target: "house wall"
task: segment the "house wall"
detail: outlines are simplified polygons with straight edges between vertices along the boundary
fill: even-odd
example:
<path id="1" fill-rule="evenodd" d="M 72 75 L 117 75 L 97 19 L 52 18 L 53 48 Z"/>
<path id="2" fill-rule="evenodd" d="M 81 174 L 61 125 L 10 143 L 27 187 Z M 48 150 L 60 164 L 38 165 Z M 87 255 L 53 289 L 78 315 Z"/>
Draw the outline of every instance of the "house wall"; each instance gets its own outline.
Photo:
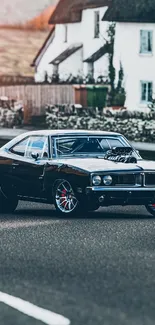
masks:
<path id="1" fill-rule="evenodd" d="M 120 63 L 121 62 L 123 67 L 124 73 L 124 84 L 126 92 L 126 99 L 125 106 L 132 110 L 138 109 L 146 111 L 148 110 L 148 103 L 142 103 L 140 98 L 141 92 L 140 81 L 149 81 L 153 82 L 153 89 L 155 92 L 155 24 L 143 23 L 117 23 L 116 26 L 115 44 L 114 49 L 114 65 L 116 69 L 116 74 L 118 79 L 118 74 Z M 153 54 L 140 54 L 140 29 L 153 30 Z"/>
<path id="2" fill-rule="evenodd" d="M 80 49 L 72 55 L 70 56 L 64 61 L 59 65 L 59 74 L 60 78 L 65 76 L 66 77 L 70 74 L 74 74 L 76 77 L 79 73 L 81 75 L 83 72 L 83 50 L 82 48 Z"/>
<path id="3" fill-rule="evenodd" d="M 44 79 L 45 72 L 47 72 L 49 76 L 52 76 L 53 70 L 53 65 L 49 63 L 62 52 L 67 48 L 66 43 L 64 43 L 63 38 L 63 31 L 64 33 L 63 25 L 57 25 L 55 29 L 55 36 L 53 40 L 46 51 L 39 64 L 36 68 L 35 79 L 36 82 L 42 82 Z"/>
<path id="4" fill-rule="evenodd" d="M 83 63 L 83 60 L 87 59 L 90 56 L 100 48 L 105 43 L 105 39 L 107 39 L 107 33 L 106 33 L 109 23 L 100 21 L 100 38 L 94 38 L 94 11 L 99 10 L 100 12 L 100 18 L 101 20 L 107 8 L 107 7 L 98 8 L 83 10 L 82 16 L 82 20 L 80 23 L 76 23 L 68 24 L 68 41 L 64 43 L 64 25 L 56 25 L 55 32 L 55 37 L 42 58 L 36 70 L 35 79 L 37 81 L 42 81 L 44 78 L 45 71 L 47 71 L 49 76 L 52 75 L 53 65 L 48 63 L 54 59 L 72 44 L 75 43 L 83 43 L 83 50 L 77 52 L 59 65 L 59 69 L 61 74 L 66 70 L 68 74 L 72 73 L 74 75 L 81 71 L 85 76 L 87 73 L 87 63 Z M 94 69 L 95 77 L 102 74 L 104 75 L 107 74 L 108 59 L 106 55 L 94 63 Z"/>
<path id="5" fill-rule="evenodd" d="M 108 39 L 107 35 L 107 31 L 109 24 L 110 23 L 106 22 L 101 21 L 101 20 L 105 13 L 107 9 L 107 7 L 102 7 L 100 8 L 99 8 L 83 10 L 82 16 L 81 27 L 81 35 L 83 42 L 84 46 L 83 57 L 84 60 L 91 56 L 91 55 L 102 47 L 107 39 Z M 107 55 L 105 55 L 95 62 L 94 63 L 94 75 L 96 79 L 99 75 L 107 75 L 108 65 L 108 59 Z M 100 37 L 98 38 L 94 38 L 94 12 L 99 10 L 100 12 Z M 84 63 L 84 73 L 86 76 L 87 72 L 87 63 Z"/>
<path id="6" fill-rule="evenodd" d="M 102 75 L 108 77 L 109 69 L 108 70 L 109 66 L 109 58 L 108 54 L 105 54 L 105 55 L 95 62 L 94 67 L 94 76 L 96 80 L 98 76 Z"/>

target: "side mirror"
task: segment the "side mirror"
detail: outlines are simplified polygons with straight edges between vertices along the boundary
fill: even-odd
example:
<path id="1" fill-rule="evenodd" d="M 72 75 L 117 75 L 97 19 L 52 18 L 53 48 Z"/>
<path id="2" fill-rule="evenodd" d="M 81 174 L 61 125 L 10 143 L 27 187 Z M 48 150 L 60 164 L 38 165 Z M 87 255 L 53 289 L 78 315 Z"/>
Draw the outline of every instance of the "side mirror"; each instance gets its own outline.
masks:
<path id="1" fill-rule="evenodd" d="M 33 153 L 33 151 L 31 155 L 33 159 L 37 160 L 39 158 L 39 154 L 37 153 Z"/>

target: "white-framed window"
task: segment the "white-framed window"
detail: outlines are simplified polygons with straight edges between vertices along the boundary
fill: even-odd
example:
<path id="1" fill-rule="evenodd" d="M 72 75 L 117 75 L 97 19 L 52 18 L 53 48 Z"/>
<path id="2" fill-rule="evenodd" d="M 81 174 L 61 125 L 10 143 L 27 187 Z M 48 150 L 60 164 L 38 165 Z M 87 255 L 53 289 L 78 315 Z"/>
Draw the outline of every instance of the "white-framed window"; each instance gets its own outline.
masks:
<path id="1" fill-rule="evenodd" d="M 67 43 L 68 39 L 68 27 L 66 23 L 64 26 L 64 42 Z"/>
<path id="2" fill-rule="evenodd" d="M 100 32 L 100 11 L 94 11 L 94 38 L 99 38 Z"/>
<path id="3" fill-rule="evenodd" d="M 148 54 L 153 52 L 153 31 L 151 30 L 140 30 L 140 53 L 143 54 Z"/>
<path id="4" fill-rule="evenodd" d="M 153 82 L 149 81 L 141 81 L 141 102 L 146 103 L 151 101 L 152 100 L 153 86 Z"/>

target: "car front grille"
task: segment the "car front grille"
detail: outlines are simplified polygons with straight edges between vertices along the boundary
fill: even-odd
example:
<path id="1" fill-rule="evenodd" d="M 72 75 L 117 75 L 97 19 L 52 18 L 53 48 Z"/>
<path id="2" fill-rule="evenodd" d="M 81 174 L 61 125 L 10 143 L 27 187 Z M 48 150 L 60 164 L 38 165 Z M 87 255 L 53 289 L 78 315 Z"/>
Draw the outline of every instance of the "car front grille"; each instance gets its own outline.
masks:
<path id="1" fill-rule="evenodd" d="M 124 173 L 126 172 L 122 173 L 106 173 L 112 177 L 112 182 L 109 186 L 128 187 L 155 187 L 155 172 L 148 172 L 143 171 L 139 172 L 134 172 L 128 173 L 130 172 Z M 105 174 L 101 174 L 102 184 L 100 185 L 103 185 L 103 176 L 107 176 Z"/>
<path id="2" fill-rule="evenodd" d="M 127 185 L 134 186 L 136 183 L 136 175 L 134 174 L 124 174 L 122 175 L 118 175 L 115 181 L 115 185 Z"/>
<path id="3" fill-rule="evenodd" d="M 145 186 L 153 186 L 154 185 L 155 187 L 155 173 L 145 173 Z"/>
<path id="4" fill-rule="evenodd" d="M 113 181 L 113 185 L 124 186 L 128 186 L 126 185 L 133 186 L 149 186 L 147 187 L 151 186 L 155 186 L 155 173 L 149 173 L 145 172 L 147 173 L 140 173 L 124 174 L 115 176 Z"/>

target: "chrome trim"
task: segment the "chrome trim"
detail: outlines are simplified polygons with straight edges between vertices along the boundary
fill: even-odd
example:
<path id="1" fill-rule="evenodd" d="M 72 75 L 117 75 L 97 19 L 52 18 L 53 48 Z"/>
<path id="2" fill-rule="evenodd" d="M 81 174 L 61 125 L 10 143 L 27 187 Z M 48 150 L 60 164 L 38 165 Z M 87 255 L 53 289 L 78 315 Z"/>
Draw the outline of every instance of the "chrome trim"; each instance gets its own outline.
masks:
<path id="1" fill-rule="evenodd" d="M 135 170 L 103 170 L 99 171 L 91 172 L 91 176 L 92 174 L 93 176 L 97 174 L 103 176 L 108 174 L 109 175 L 127 175 L 129 174 L 134 175 L 142 173 L 143 172 L 138 170 L 133 171 Z"/>
<path id="2" fill-rule="evenodd" d="M 29 199 L 27 200 L 31 199 L 35 200 L 33 199 L 37 200 L 41 200 L 46 202 L 48 200 L 45 198 L 41 197 L 27 196 L 21 195 L 17 195 L 18 198 L 22 200 L 23 199 Z"/>
<path id="3" fill-rule="evenodd" d="M 107 191 L 105 192 L 116 191 L 142 191 L 142 192 L 155 191 L 155 187 L 150 188 L 149 186 L 149 188 L 143 187 L 109 187 L 111 186 L 107 187 L 100 186 L 98 187 L 93 186 L 91 187 L 86 187 L 86 191 L 88 190 L 96 192 Z"/>
<path id="4" fill-rule="evenodd" d="M 153 188 L 155 187 L 155 184 L 151 185 L 145 184 L 145 179 L 147 174 L 151 174 L 155 175 L 155 171 L 150 170 L 146 171 L 145 170 L 143 171 L 118 171 L 109 171 L 95 172 L 91 173 L 91 184 L 89 185 L 93 186 L 92 181 L 92 177 L 96 175 L 96 174 L 100 176 L 101 177 L 108 175 L 112 176 L 115 175 L 117 176 L 122 175 L 120 176 L 127 175 L 134 175 L 135 177 L 135 184 L 131 185 L 132 184 L 122 184 L 120 183 L 115 185 L 116 189 L 117 188 L 121 186 L 123 189 L 129 185 L 132 189 L 136 187 Z M 142 177 L 140 182 L 137 182 L 138 178 L 139 175 L 143 176 Z"/>
<path id="5" fill-rule="evenodd" d="M 94 176 L 98 175 L 99 176 L 103 179 L 104 176 L 109 175 L 112 177 L 115 176 L 134 175 L 135 177 L 135 184 L 131 185 L 131 184 L 124 184 L 118 183 L 120 184 L 115 184 L 115 187 L 119 186 L 124 187 L 122 186 L 127 187 L 129 185 L 131 188 L 131 186 L 133 187 L 137 187 L 137 186 L 141 187 L 142 185 L 142 183 L 138 183 L 136 182 L 137 180 L 137 176 L 141 175 L 143 173 L 140 171 L 126 171 L 122 170 L 124 171 L 103 171 L 95 172 L 91 173 L 91 178 L 90 180 L 91 184 L 89 185 L 93 186 L 92 180 Z"/>
<path id="6" fill-rule="evenodd" d="M 145 188 L 146 185 L 145 184 L 146 173 L 144 173 L 146 172 L 142 173 L 142 177 L 143 179 L 142 184 Z"/>

